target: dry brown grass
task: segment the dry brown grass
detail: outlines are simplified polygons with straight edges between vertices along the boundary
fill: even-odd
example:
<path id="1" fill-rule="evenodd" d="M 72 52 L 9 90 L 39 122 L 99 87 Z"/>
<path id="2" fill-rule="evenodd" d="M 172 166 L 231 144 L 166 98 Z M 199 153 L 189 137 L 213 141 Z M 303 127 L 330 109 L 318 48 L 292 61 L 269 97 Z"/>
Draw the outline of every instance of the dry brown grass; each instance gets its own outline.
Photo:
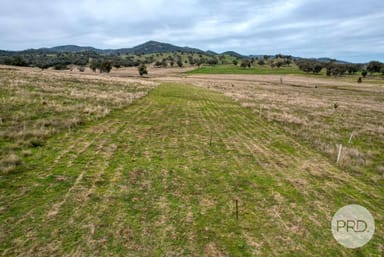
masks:
<path id="1" fill-rule="evenodd" d="M 122 108 L 130 104 L 135 100 L 146 95 L 157 84 L 150 81 L 134 79 L 122 79 L 102 74 L 81 74 L 67 72 L 45 71 L 29 68 L 10 68 L 6 66 L 0 66 L 0 142 L 1 146 L 0 151 L 0 173 L 9 173 L 21 166 L 18 162 L 10 162 L 10 156 L 18 155 L 26 157 L 30 148 L 43 146 L 45 140 L 51 136 L 62 131 L 71 130 L 88 122 L 102 118 L 109 114 L 115 109 Z"/>
<path id="2" fill-rule="evenodd" d="M 378 176 L 382 184 L 384 177 L 380 169 L 384 163 L 384 112 L 384 80 L 377 79 L 359 84 L 349 81 L 345 78 L 317 78 L 301 76 L 283 76 L 283 84 L 280 84 L 280 75 L 198 75 L 185 78 L 158 78 L 158 80 L 177 81 L 182 81 L 221 92 L 231 97 L 246 107 L 253 109 L 255 114 L 281 126 L 287 134 L 308 145 L 327 156 L 332 162 L 336 161 L 338 144 L 343 144 L 343 148 L 340 166 L 349 170 L 359 177 L 364 173 L 365 178 L 377 184 Z M 350 133 L 354 134 L 349 144 Z"/>
<path id="3" fill-rule="evenodd" d="M 10 153 L 2 158 L 0 162 L 0 169 L 2 169 L 5 174 L 12 172 L 16 167 L 22 165 L 22 161 L 20 157 L 17 155 L 13 153 Z"/>

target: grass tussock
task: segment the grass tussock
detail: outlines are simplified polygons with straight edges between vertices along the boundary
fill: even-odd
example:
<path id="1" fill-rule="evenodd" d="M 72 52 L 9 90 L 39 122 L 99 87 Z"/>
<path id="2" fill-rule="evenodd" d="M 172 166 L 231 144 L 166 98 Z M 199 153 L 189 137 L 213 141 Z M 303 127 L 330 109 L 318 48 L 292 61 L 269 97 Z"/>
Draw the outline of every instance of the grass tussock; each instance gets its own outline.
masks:
<path id="1" fill-rule="evenodd" d="M 0 159 L 0 170 L 2 170 L 2 173 L 7 174 L 11 173 L 14 171 L 23 164 L 23 163 L 20 157 L 17 155 L 13 153 L 7 155 L 2 157 L 2 159 Z"/>

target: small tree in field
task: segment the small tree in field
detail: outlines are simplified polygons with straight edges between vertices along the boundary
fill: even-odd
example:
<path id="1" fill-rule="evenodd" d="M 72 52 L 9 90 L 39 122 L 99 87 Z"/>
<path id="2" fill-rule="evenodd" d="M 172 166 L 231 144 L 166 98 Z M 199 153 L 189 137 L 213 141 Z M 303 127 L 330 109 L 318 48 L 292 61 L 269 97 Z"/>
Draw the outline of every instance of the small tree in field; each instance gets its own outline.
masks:
<path id="1" fill-rule="evenodd" d="M 100 65 L 99 70 L 100 68 L 100 73 L 104 72 L 109 73 L 111 71 L 112 67 L 112 62 L 107 60 L 105 60 L 101 62 Z"/>
<path id="2" fill-rule="evenodd" d="M 243 68 L 248 68 L 246 67 L 251 68 L 251 64 L 250 60 L 246 59 L 245 59 L 242 61 L 240 66 Z"/>
<path id="3" fill-rule="evenodd" d="M 368 65 L 366 69 L 369 73 L 373 74 L 374 73 L 379 73 L 383 64 L 377 61 L 371 61 Z"/>
<path id="4" fill-rule="evenodd" d="M 93 72 L 96 72 L 96 69 L 100 67 L 100 65 L 96 60 L 92 60 L 90 64 L 90 68 L 91 68 Z"/>
<path id="5" fill-rule="evenodd" d="M 148 74 L 147 68 L 145 64 L 142 64 L 138 66 L 138 71 L 141 77 L 142 76 Z"/>
<path id="6" fill-rule="evenodd" d="M 258 65 L 262 66 L 266 64 L 265 63 L 264 59 L 260 59 L 259 61 L 258 59 Z"/>

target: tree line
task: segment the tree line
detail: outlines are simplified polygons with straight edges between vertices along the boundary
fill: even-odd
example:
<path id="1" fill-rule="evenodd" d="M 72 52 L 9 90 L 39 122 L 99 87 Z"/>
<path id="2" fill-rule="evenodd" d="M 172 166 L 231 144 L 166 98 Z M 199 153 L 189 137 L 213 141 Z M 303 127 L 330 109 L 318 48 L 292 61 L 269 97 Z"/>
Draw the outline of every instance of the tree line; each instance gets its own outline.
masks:
<path id="1" fill-rule="evenodd" d="M 90 68 L 94 71 L 109 72 L 113 67 L 117 68 L 124 67 L 138 67 L 142 64 L 154 64 L 155 67 L 182 67 L 186 64 L 200 66 L 205 64 L 208 65 L 215 65 L 219 63 L 219 59 L 213 56 L 200 54 L 197 58 L 192 55 L 188 55 L 186 60 L 183 60 L 182 55 L 176 54 L 165 57 L 161 54 L 147 56 L 139 54 L 137 55 L 124 55 L 118 54 L 108 55 L 104 55 L 93 52 L 67 53 L 45 53 L 41 52 L 25 53 L 17 53 L 2 51 L 0 51 L 0 64 L 16 66 L 37 67 L 42 69 L 53 68 L 59 70 L 67 69 L 72 65 L 78 66 L 80 70 L 84 70 L 86 66 Z"/>
<path id="2" fill-rule="evenodd" d="M 257 66 L 269 66 L 276 69 L 286 66 L 290 66 L 294 63 L 301 70 L 306 73 L 318 74 L 324 71 L 327 76 L 342 76 L 346 74 L 352 75 L 359 72 L 364 78 L 368 74 L 375 74 L 380 73 L 384 75 L 384 64 L 377 61 L 372 61 L 367 64 L 340 63 L 335 60 L 328 61 L 328 62 L 310 59 L 295 58 L 289 55 L 278 54 L 274 56 L 267 55 L 254 57 L 231 56 L 230 63 L 224 55 L 204 54 L 196 54 L 176 52 L 167 56 L 162 53 L 147 55 L 123 55 L 118 53 L 109 55 L 102 54 L 91 51 L 87 51 L 75 53 L 68 52 L 60 53 L 49 53 L 41 51 L 32 51 L 14 52 L 0 51 L 0 64 L 17 66 L 38 67 L 42 69 L 53 68 L 58 70 L 67 69 L 72 65 L 77 66 L 80 71 L 84 71 L 86 66 L 95 71 L 110 73 L 113 67 L 117 68 L 124 67 L 137 67 L 152 64 L 156 67 L 182 67 L 185 65 L 197 66 L 206 65 L 231 64 L 245 68 L 251 68 Z"/>
<path id="3" fill-rule="evenodd" d="M 342 76 L 346 74 L 353 75 L 360 72 L 363 77 L 365 77 L 370 74 L 380 73 L 384 75 L 384 64 L 380 62 L 376 61 L 372 61 L 367 64 L 338 63 L 334 61 L 326 62 L 322 62 L 315 60 L 306 60 L 302 59 L 302 60 L 295 61 L 299 69 L 307 73 L 319 74 L 324 68 L 327 76 Z"/>

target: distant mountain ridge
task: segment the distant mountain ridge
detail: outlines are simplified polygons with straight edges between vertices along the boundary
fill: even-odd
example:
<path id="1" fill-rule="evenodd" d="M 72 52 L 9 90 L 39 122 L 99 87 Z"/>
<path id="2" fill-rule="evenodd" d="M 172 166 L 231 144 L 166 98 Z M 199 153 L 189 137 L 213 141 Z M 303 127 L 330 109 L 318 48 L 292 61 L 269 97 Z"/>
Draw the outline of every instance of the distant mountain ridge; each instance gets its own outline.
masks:
<path id="1" fill-rule="evenodd" d="M 200 49 L 196 48 L 186 47 L 188 46 L 182 47 L 171 44 L 154 41 L 148 41 L 144 43 L 130 48 L 110 49 L 100 49 L 88 46 L 67 45 L 57 46 L 49 48 L 30 49 L 21 51 L 8 51 L 0 50 L 0 52 L 7 53 L 5 52 L 16 53 L 70 53 L 93 52 L 107 55 L 114 54 L 137 54 L 135 55 L 144 54 L 162 53 L 173 52 L 185 52 L 190 53 L 205 54 L 214 56 L 219 54 L 213 51 L 204 51 Z M 243 55 L 233 51 L 227 51 L 220 54 L 229 55 L 240 58 L 250 58 L 261 57 L 265 55 Z M 322 62 L 326 62 L 333 61 L 339 63 L 349 63 L 341 60 L 337 60 L 326 57 L 320 58 L 308 58 L 310 59 L 317 60 Z M 293 58 L 303 59 L 299 57 L 295 57 Z"/>
<path id="2" fill-rule="evenodd" d="M 118 54 L 116 53 L 125 54 L 151 54 L 155 53 L 178 52 L 186 52 L 208 54 L 213 52 L 206 52 L 197 48 L 183 47 L 176 46 L 168 43 L 163 43 L 155 41 L 149 41 L 142 44 L 135 46 L 131 48 L 109 49 L 99 49 L 92 47 L 88 46 L 66 45 L 59 46 L 48 48 L 30 49 L 24 51 L 41 52 L 62 53 L 67 52 L 71 53 L 90 52 L 88 51 L 95 52 L 101 54 Z"/>
<path id="3" fill-rule="evenodd" d="M 234 51 L 228 51 L 221 53 L 224 54 L 232 56 L 242 58 L 247 56 L 245 56 L 240 54 Z"/>
<path id="4" fill-rule="evenodd" d="M 347 64 L 351 63 L 346 61 L 340 60 L 338 60 L 326 57 L 323 57 L 319 58 L 313 58 L 316 60 L 322 62 L 335 62 L 343 64 Z"/>
<path id="5" fill-rule="evenodd" d="M 61 46 L 58 46 L 50 48 L 41 48 L 36 50 L 42 51 L 46 51 L 58 53 L 62 53 L 67 52 L 76 53 L 81 52 L 92 51 L 96 52 L 103 51 L 92 47 L 85 47 L 74 45 L 65 45 Z"/>
<path id="6" fill-rule="evenodd" d="M 181 47 L 177 46 L 167 43 L 162 43 L 155 41 L 149 41 L 145 43 L 126 50 L 127 50 L 127 53 L 142 54 L 160 53 L 171 52 L 175 52 L 179 51 L 184 52 L 202 53 L 206 53 L 205 51 L 195 48 L 185 47 Z"/>

